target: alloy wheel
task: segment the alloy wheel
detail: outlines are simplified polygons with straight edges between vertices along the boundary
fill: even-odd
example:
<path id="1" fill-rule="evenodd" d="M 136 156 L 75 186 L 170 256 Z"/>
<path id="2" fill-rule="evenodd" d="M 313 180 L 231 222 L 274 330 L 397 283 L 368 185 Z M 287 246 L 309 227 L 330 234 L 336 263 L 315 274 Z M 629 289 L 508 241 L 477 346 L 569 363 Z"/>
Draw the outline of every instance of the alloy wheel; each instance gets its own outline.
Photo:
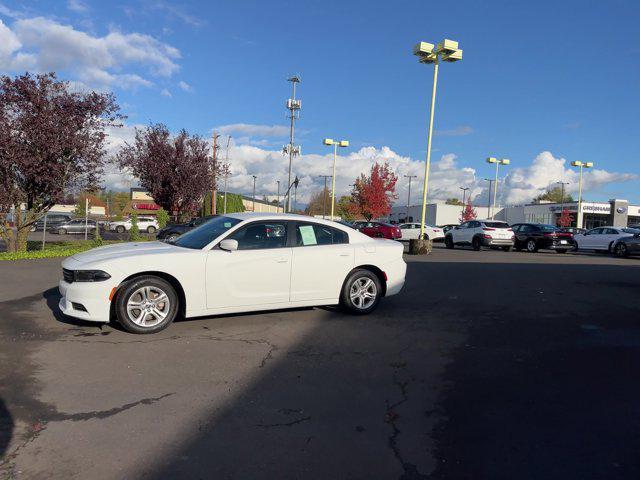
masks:
<path id="1" fill-rule="evenodd" d="M 377 295 L 377 289 L 376 285 L 371 278 L 365 277 L 360 277 L 352 282 L 349 294 L 352 304 L 357 308 L 361 310 L 367 310 L 375 302 Z"/>
<path id="2" fill-rule="evenodd" d="M 143 286 L 132 293 L 127 301 L 126 308 L 127 313 L 131 321 L 137 325 L 143 327 L 152 327 L 162 322 L 168 315 L 171 307 L 168 295 L 161 289 L 156 286 Z"/>

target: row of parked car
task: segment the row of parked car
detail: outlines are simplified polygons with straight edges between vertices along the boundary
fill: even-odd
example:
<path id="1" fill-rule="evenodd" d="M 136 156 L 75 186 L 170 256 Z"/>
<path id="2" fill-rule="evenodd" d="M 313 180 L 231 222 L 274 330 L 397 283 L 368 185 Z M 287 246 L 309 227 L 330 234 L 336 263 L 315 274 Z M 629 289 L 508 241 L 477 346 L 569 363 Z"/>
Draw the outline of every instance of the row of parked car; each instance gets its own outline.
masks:
<path id="1" fill-rule="evenodd" d="M 67 214 L 48 214 L 45 221 L 44 217 L 35 222 L 31 228 L 31 231 L 42 231 L 46 228 L 48 232 L 62 235 L 69 234 L 83 234 L 85 230 L 89 233 L 94 233 L 97 228 L 120 233 L 124 233 L 132 228 L 132 222 L 131 218 L 125 219 L 118 221 L 97 221 L 93 219 L 75 218 Z M 146 232 L 152 234 L 159 230 L 159 226 L 155 217 L 149 216 L 139 216 L 137 222 L 138 227 L 141 232 Z"/>
<path id="2" fill-rule="evenodd" d="M 425 237 L 434 241 L 444 241 L 447 248 L 453 249 L 457 246 L 469 246 L 478 251 L 483 247 L 497 248 L 507 251 L 512 250 L 534 252 L 541 250 L 551 250 L 561 254 L 570 251 L 583 250 L 587 251 L 606 252 L 622 257 L 633 255 L 640 255 L 640 224 L 627 227 L 601 226 L 590 230 L 573 227 L 562 228 L 553 225 L 534 223 L 518 223 L 510 225 L 506 222 L 493 220 L 470 220 L 459 225 L 425 226 Z M 371 237 L 384 238 L 403 241 L 418 238 L 420 233 L 420 223 L 405 223 L 398 225 L 373 221 L 352 222 L 350 225 Z"/>

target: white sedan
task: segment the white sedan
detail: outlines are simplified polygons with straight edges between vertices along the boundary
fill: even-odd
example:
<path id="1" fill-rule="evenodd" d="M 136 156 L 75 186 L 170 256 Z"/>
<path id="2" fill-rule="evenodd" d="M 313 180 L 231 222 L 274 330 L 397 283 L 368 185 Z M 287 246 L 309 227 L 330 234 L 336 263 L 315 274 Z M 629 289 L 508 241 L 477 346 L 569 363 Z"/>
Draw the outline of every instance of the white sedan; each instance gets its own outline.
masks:
<path id="1" fill-rule="evenodd" d="M 179 237 L 173 244 L 158 242 L 126 243 L 101 247 L 72 256 L 62 262 L 63 277 L 59 285 L 61 296 L 59 307 L 64 314 L 87 321 L 108 322 L 113 315 L 126 330 L 135 333 L 152 333 L 166 328 L 177 316 L 193 317 L 253 311 L 339 304 L 353 314 L 367 314 L 374 310 L 382 297 L 397 294 L 404 285 L 406 268 L 402 245 L 397 242 L 371 238 L 353 229 L 334 222 L 296 215 L 276 214 L 242 213 L 217 217 Z"/>
<path id="2" fill-rule="evenodd" d="M 612 246 L 621 238 L 640 233 L 640 230 L 624 227 L 607 227 L 598 227 L 587 231 L 583 234 L 578 234 L 574 235 L 575 245 L 574 250 L 585 250 L 606 251 L 613 252 Z"/>
<path id="3" fill-rule="evenodd" d="M 399 240 L 404 241 L 419 238 L 421 223 L 404 223 L 399 225 L 401 232 L 402 236 Z M 428 239 L 435 241 L 440 241 L 444 240 L 445 235 L 443 229 L 429 225 L 425 224 L 425 233 Z"/>

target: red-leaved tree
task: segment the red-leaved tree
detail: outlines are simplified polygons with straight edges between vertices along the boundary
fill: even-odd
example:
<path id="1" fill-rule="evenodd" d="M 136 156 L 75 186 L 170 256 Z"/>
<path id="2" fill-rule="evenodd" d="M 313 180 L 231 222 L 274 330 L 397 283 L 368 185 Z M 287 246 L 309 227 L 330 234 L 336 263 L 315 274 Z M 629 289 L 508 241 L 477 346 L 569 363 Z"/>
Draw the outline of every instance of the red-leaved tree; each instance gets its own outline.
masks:
<path id="1" fill-rule="evenodd" d="M 560 216 L 557 221 L 558 226 L 563 227 L 569 227 L 571 224 L 573 220 L 573 216 L 572 216 L 567 208 L 563 208 L 563 209 Z"/>
<path id="2" fill-rule="evenodd" d="M 67 82 L 58 81 L 54 73 L 36 75 L 26 74 L 12 78 L 5 76 L 0 77 L 0 235 L 6 242 L 8 251 L 26 251 L 29 227 L 63 197 L 64 191 L 72 187 L 92 190 L 97 187 L 103 170 L 106 138 L 105 128 L 109 126 L 119 126 L 122 116 L 118 114 L 119 108 L 112 94 L 91 92 L 72 92 Z M 14 226 L 10 225 L 8 215 L 11 210 Z"/>
<path id="3" fill-rule="evenodd" d="M 183 129 L 173 138 L 164 124 L 155 124 L 141 130 L 137 129 L 133 145 L 126 144 L 117 154 L 116 160 L 120 167 L 129 169 L 139 180 L 142 187 L 148 190 L 155 202 L 173 215 L 190 216 L 199 208 L 205 193 L 211 189 L 214 175 L 212 164 L 208 156 L 209 145 L 203 138 L 197 135 L 192 136 Z"/>
<path id="4" fill-rule="evenodd" d="M 461 223 L 467 221 L 476 219 L 477 215 L 477 213 L 475 209 L 472 204 L 471 199 L 469 199 L 466 204 L 463 210 L 460 220 Z"/>
<path id="5" fill-rule="evenodd" d="M 392 201 L 398 198 L 395 189 L 397 177 L 390 168 L 387 162 L 382 165 L 375 163 L 372 167 L 369 177 L 363 173 L 355 182 L 352 193 L 352 202 L 350 206 L 351 213 L 356 216 L 362 216 L 368 221 L 372 219 L 387 216 L 391 211 Z"/>

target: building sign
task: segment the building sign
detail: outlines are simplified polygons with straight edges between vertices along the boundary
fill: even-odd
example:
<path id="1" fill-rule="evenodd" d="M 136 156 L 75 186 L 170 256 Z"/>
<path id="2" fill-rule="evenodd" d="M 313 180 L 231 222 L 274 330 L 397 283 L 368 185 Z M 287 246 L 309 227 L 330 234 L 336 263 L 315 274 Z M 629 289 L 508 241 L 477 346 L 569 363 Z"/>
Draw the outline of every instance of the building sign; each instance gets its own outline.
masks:
<path id="1" fill-rule="evenodd" d="M 132 203 L 132 207 L 133 209 L 146 210 L 159 210 L 160 207 L 157 204 L 153 203 Z"/>
<path id="2" fill-rule="evenodd" d="M 594 204 L 582 203 L 582 213 L 592 213 L 611 214 L 611 208 L 610 204 Z M 575 204 L 555 205 L 549 206 L 549 211 L 556 213 L 561 212 L 563 208 L 571 212 L 578 212 L 577 204 L 573 203 Z M 620 213 L 625 213 L 623 212 L 617 212 Z"/>

